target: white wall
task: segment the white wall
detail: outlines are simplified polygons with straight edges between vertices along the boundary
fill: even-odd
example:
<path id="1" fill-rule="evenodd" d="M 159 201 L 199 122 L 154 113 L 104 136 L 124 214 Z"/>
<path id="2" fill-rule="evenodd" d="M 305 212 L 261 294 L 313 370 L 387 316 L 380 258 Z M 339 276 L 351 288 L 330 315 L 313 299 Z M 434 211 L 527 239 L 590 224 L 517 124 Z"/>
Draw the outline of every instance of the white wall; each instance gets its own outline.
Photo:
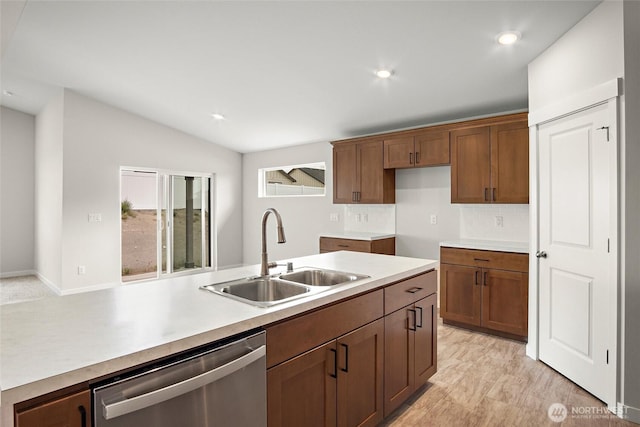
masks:
<path id="1" fill-rule="evenodd" d="M 0 277 L 25 274 L 31 274 L 35 271 L 34 234 L 35 218 L 34 214 L 35 194 L 35 117 L 21 112 L 4 107 L 0 107 L 0 240 Z"/>
<path id="2" fill-rule="evenodd" d="M 623 402 L 635 408 L 634 420 L 640 423 L 640 359 L 640 336 L 637 329 L 640 324 L 640 261 L 640 221 L 637 216 L 640 211 L 640 169 L 638 165 L 640 157 L 640 1 L 624 1 L 624 96 L 625 100 L 624 109 L 625 118 L 624 125 L 624 139 L 622 147 L 622 161 L 624 165 L 622 194 L 624 199 L 622 238 L 622 287 L 624 294 L 624 353 Z"/>
<path id="3" fill-rule="evenodd" d="M 272 214 L 267 223 L 267 250 L 271 261 L 319 253 L 319 236 L 324 232 L 342 231 L 344 223 L 343 207 L 332 204 L 332 188 L 333 184 L 332 171 L 332 146 L 327 141 L 281 149 L 243 154 L 243 261 L 247 264 L 259 263 L 261 251 L 261 219 L 265 208 L 275 207 L 282 216 L 287 242 L 283 244 L 277 244 L 275 219 Z M 326 162 L 325 180 L 326 196 L 258 198 L 258 169 L 263 168 L 320 162 Z M 331 212 L 340 213 L 340 222 L 329 222 L 329 216 Z"/>
<path id="4" fill-rule="evenodd" d="M 218 266 L 236 265 L 241 263 L 241 204 L 241 158 L 240 154 L 124 111 L 98 102 L 66 89 L 64 95 L 64 118 L 45 124 L 46 114 L 38 115 L 39 124 L 43 124 L 38 133 L 59 126 L 64 132 L 64 142 L 53 148 L 51 154 L 61 170 L 49 172 L 45 170 L 39 171 L 43 181 L 48 180 L 52 173 L 60 177 L 59 184 L 47 191 L 55 200 L 45 200 L 36 207 L 38 218 L 53 216 L 60 218 L 50 226 L 52 230 L 61 230 L 60 245 L 46 243 L 38 250 L 61 266 L 60 274 L 46 277 L 65 293 L 119 284 L 120 280 L 120 166 L 127 166 L 166 169 L 178 171 L 216 173 L 217 195 L 215 211 L 219 245 Z M 101 213 L 101 223 L 88 223 L 88 213 Z M 86 266 L 86 274 L 81 276 L 76 273 L 79 265 Z"/>
<path id="5" fill-rule="evenodd" d="M 640 322 L 640 277 L 640 227 L 637 217 L 640 206 L 640 192 L 638 186 L 640 171 L 637 166 L 640 156 L 640 124 L 638 120 L 640 116 L 640 52 L 640 3 L 633 1 L 606 1 L 601 4 L 529 65 L 529 109 L 532 113 L 557 101 L 619 77 L 623 77 L 623 94 L 620 99 L 621 110 L 620 125 L 620 203 L 621 207 L 620 222 L 620 282 L 621 288 L 619 310 L 621 318 L 621 335 L 619 344 L 620 365 L 620 401 L 628 407 L 627 415 L 636 422 L 640 422 L 640 342 L 637 327 Z"/>
<path id="6" fill-rule="evenodd" d="M 35 264 L 38 275 L 42 280 L 54 288 L 58 289 L 62 279 L 61 253 L 62 243 L 63 151 L 63 133 L 64 95 L 62 92 L 51 101 L 36 118 L 35 144 Z"/>

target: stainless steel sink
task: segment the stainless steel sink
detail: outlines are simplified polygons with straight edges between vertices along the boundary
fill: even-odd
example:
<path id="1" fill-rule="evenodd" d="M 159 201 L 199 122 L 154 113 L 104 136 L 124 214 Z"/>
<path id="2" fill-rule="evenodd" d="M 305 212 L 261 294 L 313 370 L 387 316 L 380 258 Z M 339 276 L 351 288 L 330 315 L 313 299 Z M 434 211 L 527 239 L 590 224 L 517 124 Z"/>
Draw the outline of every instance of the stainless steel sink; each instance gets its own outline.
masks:
<path id="1" fill-rule="evenodd" d="M 226 296 L 258 306 L 265 307 L 290 300 L 308 293 L 312 290 L 300 284 L 289 282 L 270 277 L 251 277 L 237 280 L 204 286 L 202 288 L 218 294 Z"/>
<path id="2" fill-rule="evenodd" d="M 203 286 L 202 289 L 259 307 L 268 307 L 273 305 L 290 301 L 294 299 L 316 294 L 327 290 L 334 286 L 369 277 L 370 276 L 306 267 L 293 272 L 270 276 L 262 276 L 252 277 Z"/>
<path id="3" fill-rule="evenodd" d="M 322 269 L 306 268 L 301 270 L 280 275 L 279 278 L 285 280 L 300 283 L 311 286 L 333 286 L 369 277 L 369 276 Z"/>

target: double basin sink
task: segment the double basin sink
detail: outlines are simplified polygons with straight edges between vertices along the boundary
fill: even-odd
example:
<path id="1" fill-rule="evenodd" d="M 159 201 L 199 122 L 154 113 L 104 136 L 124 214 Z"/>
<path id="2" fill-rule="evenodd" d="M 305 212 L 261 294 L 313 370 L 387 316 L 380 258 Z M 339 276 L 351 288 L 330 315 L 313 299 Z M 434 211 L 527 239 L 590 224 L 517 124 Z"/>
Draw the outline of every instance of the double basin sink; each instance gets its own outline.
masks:
<path id="1" fill-rule="evenodd" d="M 365 275 L 307 267 L 295 270 L 296 271 L 268 276 L 252 277 L 203 286 L 202 289 L 260 307 L 268 307 L 279 303 L 283 303 L 298 298 L 313 295 L 328 290 L 335 286 L 370 277 Z"/>

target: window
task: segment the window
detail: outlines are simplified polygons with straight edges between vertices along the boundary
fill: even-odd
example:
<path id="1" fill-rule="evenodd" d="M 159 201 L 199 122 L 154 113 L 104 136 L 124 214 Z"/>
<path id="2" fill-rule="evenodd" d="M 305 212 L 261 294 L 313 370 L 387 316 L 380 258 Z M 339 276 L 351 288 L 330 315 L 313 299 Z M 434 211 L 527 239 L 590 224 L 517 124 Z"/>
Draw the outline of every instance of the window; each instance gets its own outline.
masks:
<path id="1" fill-rule="evenodd" d="M 121 206 L 122 282 L 152 278 L 175 273 L 205 269 L 213 266 L 212 209 L 212 191 L 213 175 L 184 173 L 171 173 L 158 171 L 122 169 L 121 174 Z"/>
<path id="2" fill-rule="evenodd" d="M 325 196 L 325 174 L 326 166 L 324 162 L 306 164 L 276 167 L 259 169 L 259 189 L 258 193 L 259 197 L 305 196 Z"/>

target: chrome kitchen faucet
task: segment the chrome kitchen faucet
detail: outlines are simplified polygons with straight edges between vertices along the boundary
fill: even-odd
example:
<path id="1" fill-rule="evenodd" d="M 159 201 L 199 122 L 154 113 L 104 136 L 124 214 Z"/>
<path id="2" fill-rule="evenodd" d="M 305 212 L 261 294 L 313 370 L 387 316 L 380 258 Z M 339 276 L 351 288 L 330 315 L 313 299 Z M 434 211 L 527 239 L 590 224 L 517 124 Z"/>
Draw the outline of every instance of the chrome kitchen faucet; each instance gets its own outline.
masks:
<path id="1" fill-rule="evenodd" d="M 268 217 L 270 213 L 274 213 L 276 217 L 277 225 L 278 241 L 276 242 L 280 244 L 286 242 L 281 216 L 275 208 L 268 208 L 264 213 L 262 219 L 262 243 L 261 266 L 261 276 L 267 276 L 269 273 L 269 269 L 277 266 L 275 262 L 269 263 L 268 258 L 267 248 L 266 241 L 266 224 Z"/>

